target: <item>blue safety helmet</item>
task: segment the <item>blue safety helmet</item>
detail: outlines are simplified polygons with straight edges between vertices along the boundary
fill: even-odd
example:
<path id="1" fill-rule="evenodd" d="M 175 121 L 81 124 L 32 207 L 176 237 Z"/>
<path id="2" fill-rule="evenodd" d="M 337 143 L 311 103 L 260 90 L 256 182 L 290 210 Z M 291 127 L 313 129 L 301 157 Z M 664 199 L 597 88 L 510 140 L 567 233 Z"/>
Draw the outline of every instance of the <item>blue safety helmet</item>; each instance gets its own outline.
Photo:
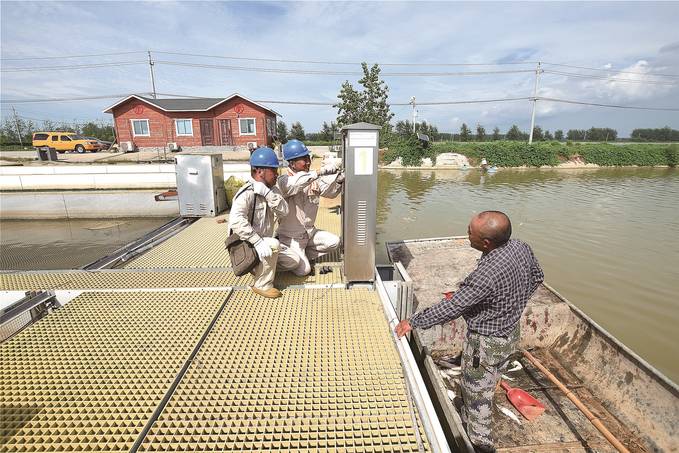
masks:
<path id="1" fill-rule="evenodd" d="M 251 167 L 262 167 L 279 168 L 279 163 L 278 158 L 275 153 L 274 150 L 268 147 L 262 147 L 253 151 L 253 152 L 250 158 L 250 163 Z"/>
<path id="2" fill-rule="evenodd" d="M 288 161 L 309 155 L 310 153 L 308 149 L 303 142 L 296 139 L 290 139 L 283 147 L 283 155 L 285 160 Z"/>

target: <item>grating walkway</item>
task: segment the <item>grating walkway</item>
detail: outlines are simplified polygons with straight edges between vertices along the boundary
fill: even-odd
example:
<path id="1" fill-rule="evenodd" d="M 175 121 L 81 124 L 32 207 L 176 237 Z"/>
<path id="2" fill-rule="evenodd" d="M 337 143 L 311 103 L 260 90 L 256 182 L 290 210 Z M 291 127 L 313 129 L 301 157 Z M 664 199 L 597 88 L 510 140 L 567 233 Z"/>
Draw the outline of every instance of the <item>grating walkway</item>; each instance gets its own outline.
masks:
<path id="1" fill-rule="evenodd" d="M 229 291 L 83 293 L 64 307 L 0 345 L 0 397 L 3 414 L 0 430 L 3 451 L 129 451 L 139 438 L 142 450 L 298 451 L 302 449 L 342 451 L 420 451 L 416 430 L 424 437 L 420 426 L 413 423 L 399 358 L 376 293 L 365 289 L 288 289 L 282 299 L 273 301 L 259 297 L 246 290 L 234 291 L 224 306 Z M 166 396 L 170 399 L 156 421 L 153 414 Z M 223 306 L 223 310 L 210 330 L 210 324 Z M 191 363 L 183 376 L 182 365 Z M 198 354 L 189 362 L 192 350 Z M 151 430 L 143 437 L 145 425 Z M 207 332 L 204 344 L 199 340 Z"/>
<path id="2" fill-rule="evenodd" d="M 273 303 L 244 291 L 236 291 L 166 407 L 142 444 L 142 450 L 178 451 L 190 444 L 191 450 L 262 451 L 276 450 L 419 451 L 407 400 L 405 383 L 398 355 L 376 293 L 368 290 L 286 290 L 283 298 Z"/>
<path id="3" fill-rule="evenodd" d="M 147 293 L 84 293 L 68 304 L 0 345 L 0 396 L 2 417 L 0 423 L 0 451 L 128 451 L 228 296 L 228 291 L 209 292 Z"/>
<path id="4" fill-rule="evenodd" d="M 157 288 L 197 288 L 239 286 L 245 286 L 252 283 L 252 276 L 236 277 L 229 267 L 225 269 L 154 270 L 139 270 L 117 269 L 89 271 L 79 270 L 53 271 L 34 271 L 7 273 L 0 273 L 0 290 L 73 290 Z"/>

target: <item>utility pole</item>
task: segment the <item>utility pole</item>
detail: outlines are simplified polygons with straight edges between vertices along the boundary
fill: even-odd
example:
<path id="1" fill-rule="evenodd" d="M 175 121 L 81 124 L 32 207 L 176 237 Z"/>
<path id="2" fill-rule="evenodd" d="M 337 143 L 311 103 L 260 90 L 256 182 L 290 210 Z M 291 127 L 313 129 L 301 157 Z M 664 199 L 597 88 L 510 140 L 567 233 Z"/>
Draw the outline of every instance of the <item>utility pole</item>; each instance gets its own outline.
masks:
<path id="1" fill-rule="evenodd" d="M 416 106 L 416 101 L 414 96 L 410 98 L 410 103 L 412 106 L 412 115 L 413 129 L 413 133 L 415 133 L 416 115 L 417 117 Z"/>
<path id="2" fill-rule="evenodd" d="M 148 54 L 150 70 L 152 86 L 152 94 L 154 99 L 157 97 L 156 94 L 155 82 L 153 66 L 154 66 L 154 63 L 151 56 L 151 52 L 149 51 L 148 50 Z"/>
<path id="3" fill-rule="evenodd" d="M 18 121 L 18 117 L 15 109 L 14 106 L 12 106 L 14 121 L 17 132 L 17 136 L 18 135 L 21 147 L 23 147 L 23 143 L 20 130 L 19 127 Z"/>
<path id="4" fill-rule="evenodd" d="M 533 138 L 533 133 L 535 121 L 536 105 L 537 99 L 537 95 L 539 76 L 542 71 L 541 68 L 541 62 L 538 61 L 536 71 L 533 99 L 533 106 L 531 120 L 529 140 L 528 144 L 532 144 Z"/>

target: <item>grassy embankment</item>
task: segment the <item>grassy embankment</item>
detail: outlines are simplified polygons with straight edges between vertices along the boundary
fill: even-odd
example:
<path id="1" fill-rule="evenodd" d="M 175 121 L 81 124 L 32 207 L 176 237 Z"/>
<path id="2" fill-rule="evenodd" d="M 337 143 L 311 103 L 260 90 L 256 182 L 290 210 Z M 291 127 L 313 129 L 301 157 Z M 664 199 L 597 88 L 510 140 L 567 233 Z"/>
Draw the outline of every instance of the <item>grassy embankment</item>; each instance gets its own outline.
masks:
<path id="1" fill-rule="evenodd" d="M 390 146 L 383 156 L 383 162 L 388 163 L 400 156 L 405 166 L 418 166 L 423 158 L 431 158 L 434 162 L 437 155 L 443 153 L 458 153 L 466 156 L 472 165 L 477 165 L 482 158 L 486 158 L 490 165 L 501 167 L 526 167 L 555 166 L 568 161 L 576 161 L 604 166 L 676 166 L 679 161 L 679 144 L 634 144 L 616 145 L 601 143 L 587 144 L 552 142 L 539 142 L 531 145 L 521 142 L 476 142 L 456 143 L 448 142 L 434 143 L 427 149 L 408 141 L 401 141 Z"/>

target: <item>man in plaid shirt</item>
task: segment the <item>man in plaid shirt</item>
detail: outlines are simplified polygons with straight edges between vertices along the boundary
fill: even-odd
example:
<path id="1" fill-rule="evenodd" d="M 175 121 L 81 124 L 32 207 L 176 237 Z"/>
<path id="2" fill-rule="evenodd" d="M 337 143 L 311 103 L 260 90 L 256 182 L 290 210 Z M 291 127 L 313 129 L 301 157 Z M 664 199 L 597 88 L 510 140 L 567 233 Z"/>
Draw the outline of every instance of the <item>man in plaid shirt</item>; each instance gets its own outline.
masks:
<path id="1" fill-rule="evenodd" d="M 458 291 L 450 298 L 445 298 L 438 303 L 411 316 L 409 320 L 403 320 L 396 327 L 396 332 L 400 338 L 414 327 L 425 329 L 448 322 L 462 316 L 467 324 L 467 335 L 463 346 L 461 387 L 463 400 L 462 417 L 467 426 L 468 436 L 479 452 L 495 452 L 491 429 L 493 397 L 496 385 L 518 343 L 520 331 L 519 321 L 528 300 L 544 279 L 544 275 L 530 247 L 519 240 L 511 240 L 511 222 L 504 213 L 497 211 L 485 211 L 473 217 L 468 227 L 469 240 L 472 247 L 482 252 L 477 268 L 461 283 Z"/>

